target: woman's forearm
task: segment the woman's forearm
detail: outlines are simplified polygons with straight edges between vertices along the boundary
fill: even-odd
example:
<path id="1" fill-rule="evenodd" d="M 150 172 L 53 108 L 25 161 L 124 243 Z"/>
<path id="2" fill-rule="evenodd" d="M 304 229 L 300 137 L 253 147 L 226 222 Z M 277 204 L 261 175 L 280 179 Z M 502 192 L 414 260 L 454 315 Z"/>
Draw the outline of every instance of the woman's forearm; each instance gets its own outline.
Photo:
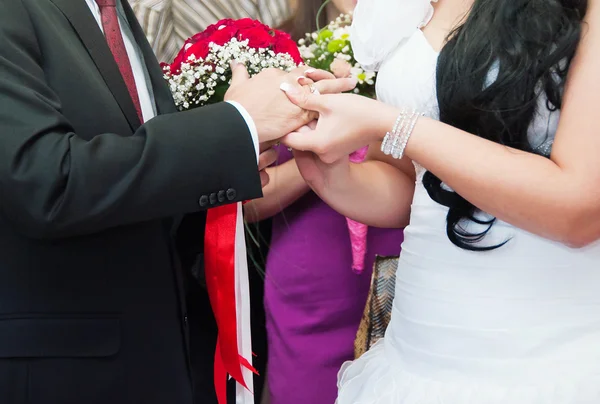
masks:
<path id="1" fill-rule="evenodd" d="M 359 164 L 348 164 L 347 173 L 343 175 L 336 173 L 328 183 L 313 188 L 316 193 L 330 206 L 341 214 L 354 220 L 371 226 L 383 228 L 402 228 L 408 224 L 410 213 L 410 207 L 414 193 L 414 180 L 395 167 L 380 161 L 369 161 Z"/>
<path id="2" fill-rule="evenodd" d="M 435 121 L 425 119 L 418 124 L 406 150 L 408 155 L 428 169 L 463 197 L 480 209 L 518 227 L 536 234 L 570 244 L 580 244 L 573 240 L 573 226 L 579 226 L 578 219 L 583 200 L 577 191 L 583 185 L 578 179 L 549 159 L 541 156 L 509 148 L 466 133 Z"/>
<path id="3" fill-rule="evenodd" d="M 302 177 L 294 160 L 292 159 L 282 164 L 266 169 L 270 179 L 269 183 L 263 190 L 263 198 L 253 200 L 244 205 L 244 215 L 246 220 L 251 223 L 257 222 L 272 217 L 293 203 L 302 196 L 307 193 L 310 189 Z"/>
<path id="4" fill-rule="evenodd" d="M 574 246 L 584 245 L 600 237 L 600 214 L 597 195 L 582 190 L 589 190 L 591 178 L 569 167 L 562 167 L 552 160 L 538 155 L 517 150 L 486 140 L 431 119 L 423 118 L 416 125 L 406 148 L 406 155 L 429 170 L 459 194 L 481 210 L 524 230 Z M 396 117 L 394 112 L 388 110 L 380 118 L 381 132 L 394 124 Z"/>

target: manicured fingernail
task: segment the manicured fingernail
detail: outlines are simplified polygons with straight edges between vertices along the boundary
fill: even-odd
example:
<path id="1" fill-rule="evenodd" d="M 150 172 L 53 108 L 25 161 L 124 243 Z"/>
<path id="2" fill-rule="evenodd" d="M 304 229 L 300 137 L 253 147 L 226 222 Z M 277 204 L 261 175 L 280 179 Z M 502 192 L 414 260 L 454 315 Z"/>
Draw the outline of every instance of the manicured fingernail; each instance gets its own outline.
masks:
<path id="1" fill-rule="evenodd" d="M 230 64 L 230 66 L 232 70 L 236 68 L 238 66 L 239 62 L 236 60 L 232 60 Z"/>
<path id="2" fill-rule="evenodd" d="M 280 84 L 280 89 L 283 91 L 287 93 L 291 93 L 293 92 L 293 88 L 289 83 L 285 82 Z"/>
<path id="3" fill-rule="evenodd" d="M 304 76 L 300 76 L 296 79 L 299 84 L 301 80 L 305 80 L 307 78 Z"/>
<path id="4" fill-rule="evenodd" d="M 310 68 L 306 70 L 305 73 L 306 74 L 310 74 L 315 72 L 317 70 L 313 68 Z"/>

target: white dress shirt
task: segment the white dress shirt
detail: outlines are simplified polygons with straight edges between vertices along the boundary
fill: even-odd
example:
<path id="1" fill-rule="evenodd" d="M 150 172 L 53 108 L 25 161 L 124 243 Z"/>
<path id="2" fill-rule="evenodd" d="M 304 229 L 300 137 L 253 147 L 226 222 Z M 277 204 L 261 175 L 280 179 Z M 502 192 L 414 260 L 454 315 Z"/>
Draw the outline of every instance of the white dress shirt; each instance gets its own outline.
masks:
<path id="1" fill-rule="evenodd" d="M 146 79 L 145 70 L 137 47 L 134 38 L 126 33 L 130 32 L 127 21 L 117 6 L 120 27 L 128 56 L 130 61 L 139 98 L 144 122 L 153 118 L 156 114 L 155 105 L 155 101 Z M 242 105 L 236 102 L 229 102 L 239 111 L 248 126 L 254 145 L 258 160 L 259 150 L 259 143 L 257 131 L 255 124 L 252 118 Z M 100 28 L 103 32 L 100 10 L 98 5 L 95 0 L 85 0 Z M 127 29 L 123 29 L 124 25 L 127 25 Z"/>

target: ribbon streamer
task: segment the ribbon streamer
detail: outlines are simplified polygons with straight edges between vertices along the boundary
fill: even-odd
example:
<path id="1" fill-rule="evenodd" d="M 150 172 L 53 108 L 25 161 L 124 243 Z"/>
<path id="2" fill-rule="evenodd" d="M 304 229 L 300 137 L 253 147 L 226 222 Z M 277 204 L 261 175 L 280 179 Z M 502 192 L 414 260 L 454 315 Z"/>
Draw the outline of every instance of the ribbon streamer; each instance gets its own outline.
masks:
<path id="1" fill-rule="evenodd" d="M 208 210 L 205 234 L 205 270 L 207 287 L 211 304 L 218 328 L 218 339 L 215 354 L 214 373 L 214 384 L 219 404 L 227 404 L 227 379 L 228 375 L 236 379 L 236 404 L 253 404 L 253 384 L 252 373 L 257 371 L 252 367 L 249 284 L 242 212 L 242 203 L 225 205 Z"/>

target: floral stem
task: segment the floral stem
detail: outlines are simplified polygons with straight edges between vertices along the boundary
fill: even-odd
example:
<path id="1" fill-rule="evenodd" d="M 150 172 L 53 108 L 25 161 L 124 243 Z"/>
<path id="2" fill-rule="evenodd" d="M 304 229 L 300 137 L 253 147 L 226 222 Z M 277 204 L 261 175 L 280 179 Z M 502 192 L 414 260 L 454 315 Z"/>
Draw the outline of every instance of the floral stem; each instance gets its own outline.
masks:
<path id="1" fill-rule="evenodd" d="M 319 9 L 316 16 L 316 23 L 317 31 L 319 31 L 321 30 L 320 23 L 320 17 L 322 13 L 325 9 L 327 5 L 332 1 L 330 0 L 325 0 Z"/>

